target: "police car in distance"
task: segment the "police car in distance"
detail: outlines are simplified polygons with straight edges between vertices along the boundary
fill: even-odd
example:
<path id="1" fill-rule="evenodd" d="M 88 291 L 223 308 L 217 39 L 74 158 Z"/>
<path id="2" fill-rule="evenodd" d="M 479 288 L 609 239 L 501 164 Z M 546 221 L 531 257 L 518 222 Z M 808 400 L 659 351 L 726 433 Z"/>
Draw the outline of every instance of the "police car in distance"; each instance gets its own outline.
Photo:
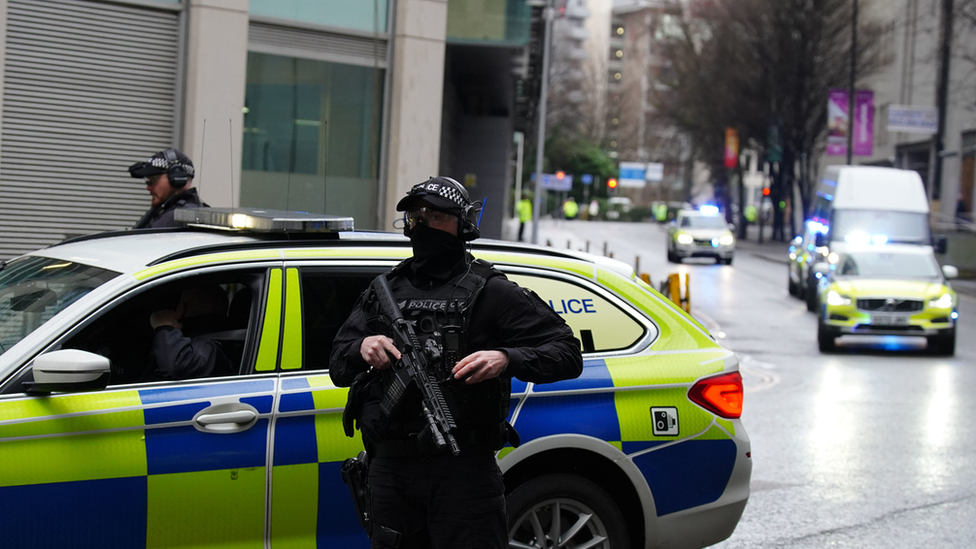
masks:
<path id="1" fill-rule="evenodd" d="M 820 279 L 819 288 L 820 317 L 818 324 L 818 339 L 820 350 L 826 352 L 834 350 L 837 337 L 844 335 L 874 335 L 923 336 L 927 338 L 929 351 L 935 354 L 953 355 L 955 350 L 955 328 L 958 317 L 956 294 L 947 281 L 959 275 L 954 266 L 939 266 L 931 246 L 909 245 L 848 245 L 843 253 L 832 252 L 828 257 L 828 262 L 815 264 L 814 270 Z"/>
<path id="2" fill-rule="evenodd" d="M 735 248 L 735 238 L 724 218 L 716 206 L 703 206 L 698 210 L 682 210 L 678 212 L 675 219 L 670 225 L 667 252 L 668 261 L 680 263 L 685 257 L 709 257 L 727 265 L 732 265 Z"/>
<path id="3" fill-rule="evenodd" d="M 340 474 L 341 462 L 363 450 L 361 438 L 346 438 L 340 421 L 348 389 L 333 387 L 327 370 L 332 341 L 361 291 L 377 276 L 412 253 L 408 241 L 400 235 L 351 231 L 353 219 L 239 210 L 201 209 L 176 212 L 188 228 L 117 232 L 78 238 L 8 261 L 0 272 L 0 528 L 8 547 L 369 547 Z M 704 547 L 730 537 L 748 500 L 752 464 L 750 442 L 740 418 L 744 393 L 736 356 L 719 345 L 701 325 L 634 275 L 632 268 L 610 259 L 504 242 L 477 241 L 472 250 L 554 306 L 573 328 L 583 347 L 584 371 L 579 378 L 542 386 L 513 380 L 510 421 L 521 434 L 521 446 L 503 448 L 497 455 L 506 485 L 513 547 Z M 149 316 L 158 309 L 171 308 L 185 289 L 205 286 L 223 289 L 230 305 L 221 325 L 199 336 L 218 341 L 235 368 L 224 376 L 164 380 L 153 366 Z"/>

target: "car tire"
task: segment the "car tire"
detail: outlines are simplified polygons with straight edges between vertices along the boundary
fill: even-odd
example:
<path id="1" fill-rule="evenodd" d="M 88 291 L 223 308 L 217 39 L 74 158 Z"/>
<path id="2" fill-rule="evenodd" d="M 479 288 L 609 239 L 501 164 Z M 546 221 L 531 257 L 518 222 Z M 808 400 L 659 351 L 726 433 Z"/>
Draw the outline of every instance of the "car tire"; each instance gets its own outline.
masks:
<path id="1" fill-rule="evenodd" d="M 819 305 L 819 299 L 817 293 L 817 286 L 807 286 L 806 292 L 805 299 L 807 310 L 811 312 L 817 312 Z"/>
<path id="2" fill-rule="evenodd" d="M 821 319 L 818 323 L 818 344 L 820 352 L 825 353 L 835 352 L 836 348 L 836 335 L 829 330 Z"/>
<path id="3" fill-rule="evenodd" d="M 669 248 L 667 252 L 667 259 L 669 263 L 675 263 L 676 259 L 674 254 Z"/>
<path id="4" fill-rule="evenodd" d="M 792 272 L 791 269 L 788 273 L 788 289 L 789 295 L 795 297 L 799 297 L 799 292 L 798 283 L 794 282 L 792 276 Z"/>
<path id="5" fill-rule="evenodd" d="M 530 480 L 514 489 L 507 497 L 509 517 L 509 539 L 520 546 L 538 548 L 587 546 L 596 549 L 625 549 L 630 547 L 629 532 L 624 517 L 615 501 L 598 485 L 582 477 L 568 474 L 551 474 Z M 554 510 L 559 510 L 561 531 L 552 532 Z M 585 515 L 591 515 L 569 539 L 564 538 Z"/>
<path id="6" fill-rule="evenodd" d="M 720 261 L 726 265 L 732 265 L 733 259 L 734 258 L 730 257 L 728 258 Z"/>
<path id="7" fill-rule="evenodd" d="M 953 328 L 950 333 L 933 336 L 928 336 L 927 341 L 928 345 L 927 349 L 932 354 L 942 356 L 954 356 L 955 352 L 955 344 L 956 340 L 955 331 Z"/>

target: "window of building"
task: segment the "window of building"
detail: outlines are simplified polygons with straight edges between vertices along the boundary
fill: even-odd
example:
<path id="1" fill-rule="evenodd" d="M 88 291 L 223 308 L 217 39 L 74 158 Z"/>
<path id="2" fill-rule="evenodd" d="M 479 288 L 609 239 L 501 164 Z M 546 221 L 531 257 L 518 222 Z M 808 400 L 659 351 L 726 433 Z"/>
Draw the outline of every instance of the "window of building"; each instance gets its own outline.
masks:
<path id="1" fill-rule="evenodd" d="M 248 53 L 240 205 L 281 209 L 294 209 L 355 217 L 356 228 L 375 229 L 382 95 L 384 73 L 383 69 L 253 52 Z"/>
<path id="2" fill-rule="evenodd" d="M 250 0 L 249 11 L 251 15 L 264 16 L 340 28 L 383 33 L 387 32 L 388 0 Z"/>

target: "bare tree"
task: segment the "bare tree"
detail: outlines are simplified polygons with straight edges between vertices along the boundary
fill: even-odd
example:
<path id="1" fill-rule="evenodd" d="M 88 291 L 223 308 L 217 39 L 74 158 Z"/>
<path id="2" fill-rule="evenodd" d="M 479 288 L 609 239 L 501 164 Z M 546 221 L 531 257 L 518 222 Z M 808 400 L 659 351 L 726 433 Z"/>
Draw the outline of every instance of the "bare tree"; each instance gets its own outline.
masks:
<path id="1" fill-rule="evenodd" d="M 851 39 L 852 0 L 701 0 L 691 3 L 679 37 L 670 42 L 669 54 L 674 65 L 669 94 L 661 96 L 661 110 L 673 117 L 675 124 L 693 136 L 696 157 L 716 168 L 714 173 L 721 173 L 722 143 L 725 127 L 737 127 L 741 140 L 767 146 L 771 126 L 777 126 L 781 137 L 782 157 L 771 191 L 774 207 L 774 235 L 784 239 L 783 217 L 779 202 L 788 198 L 794 182 L 794 166 L 802 166 L 798 182 L 805 206 L 811 197 L 812 179 L 809 169 L 822 150 L 827 127 L 826 102 L 830 88 L 847 88 Z M 873 22 L 861 21 L 858 30 L 858 74 L 863 77 L 881 65 L 876 43 L 881 28 Z"/>

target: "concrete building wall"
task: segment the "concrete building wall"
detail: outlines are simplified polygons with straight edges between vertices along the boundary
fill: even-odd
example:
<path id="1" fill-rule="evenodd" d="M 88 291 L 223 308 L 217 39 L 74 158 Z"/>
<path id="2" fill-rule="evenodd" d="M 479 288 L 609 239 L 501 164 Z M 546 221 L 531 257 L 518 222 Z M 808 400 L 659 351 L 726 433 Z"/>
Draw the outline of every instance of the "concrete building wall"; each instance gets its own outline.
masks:
<path id="1" fill-rule="evenodd" d="M 415 184 L 437 174 L 440 148 L 442 103 L 447 15 L 447 0 L 398 0 L 396 10 L 393 44 L 392 84 L 391 88 L 386 193 L 379 207 L 385 210 L 385 221 L 381 223 L 381 229 L 389 230 L 396 216 L 394 210 L 395 203 Z"/>
<path id="2" fill-rule="evenodd" d="M 612 12 L 613 0 L 587 0 L 587 6 L 590 11 L 590 16 L 584 21 L 584 27 L 587 31 L 588 37 L 583 43 L 583 48 L 589 53 L 583 68 L 586 78 L 587 100 L 590 106 L 594 111 L 594 118 L 597 122 L 596 132 L 599 137 L 606 136 L 609 61 Z"/>
<path id="3" fill-rule="evenodd" d="M 887 61 L 877 73 L 858 79 L 858 89 L 870 89 L 875 92 L 874 151 L 870 157 L 853 157 L 854 164 L 887 164 L 904 167 L 898 153 L 899 147 L 917 144 L 921 147 L 930 142 L 930 135 L 887 132 L 887 114 L 889 105 L 937 106 L 937 94 L 939 63 L 941 0 L 886 0 L 882 2 L 863 2 L 862 17 L 880 24 L 884 31 L 881 38 L 880 53 Z M 976 35 L 957 18 L 953 34 L 953 55 L 950 65 L 950 84 L 947 110 L 942 182 L 940 196 L 931 202 L 932 211 L 944 220 L 953 218 L 961 186 L 967 182 L 962 181 L 962 139 L 964 133 L 976 130 L 976 111 L 971 107 L 976 101 L 976 65 L 962 58 L 962 52 L 976 53 Z M 821 166 L 846 163 L 845 156 L 822 156 Z M 921 173 L 926 181 L 930 173 Z"/>
<path id="4" fill-rule="evenodd" d="M 239 202 L 243 112 L 247 64 L 248 0 L 189 0 L 185 87 L 185 112 L 183 124 L 183 150 L 193 161 L 198 172 L 194 182 L 204 201 L 215 207 L 237 206 Z"/>

